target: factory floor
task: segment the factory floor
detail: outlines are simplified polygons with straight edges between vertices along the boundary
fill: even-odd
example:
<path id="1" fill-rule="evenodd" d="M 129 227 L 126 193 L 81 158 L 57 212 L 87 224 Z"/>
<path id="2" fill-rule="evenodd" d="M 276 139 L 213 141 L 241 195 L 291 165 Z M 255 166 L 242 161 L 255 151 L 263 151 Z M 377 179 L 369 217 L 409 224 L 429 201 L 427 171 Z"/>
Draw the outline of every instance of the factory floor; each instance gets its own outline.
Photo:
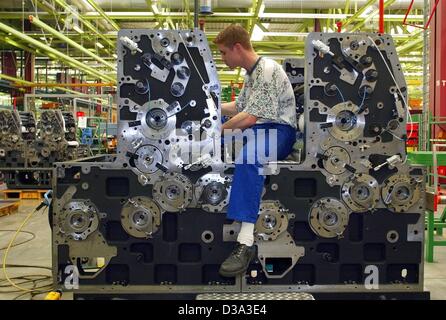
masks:
<path id="1" fill-rule="evenodd" d="M 25 244 L 12 248 L 8 256 L 7 264 L 12 264 L 29 265 L 51 267 L 51 238 L 46 209 L 44 213 L 35 213 L 27 225 L 23 230 L 35 233 L 35 238 Z M 446 265 L 446 247 L 436 247 L 434 256 L 436 263 L 425 263 L 425 290 L 431 291 L 431 299 L 436 300 L 446 300 L 446 271 L 444 266 Z M 14 233 L 5 230 L 16 230 L 27 216 L 40 202 L 36 200 L 22 200 L 18 212 L 5 216 L 0 217 L 0 250 L 0 257 L 2 263 L 5 250 L 4 250 Z M 6 293 L 5 291 L 13 291 L 12 287 L 6 287 L 5 277 L 2 270 L 0 273 L 0 300 L 8 300 L 16 298 L 21 299 L 29 299 L 32 297 L 28 294 L 20 296 L 21 292 Z M 13 277 L 27 275 L 45 275 L 50 276 L 50 271 L 46 269 L 26 268 L 7 268 L 9 278 Z M 25 233 L 19 235 L 16 241 L 16 244 L 31 238 L 31 234 Z M 46 285 L 50 283 L 47 278 L 46 280 L 41 277 L 34 278 L 43 280 L 35 284 L 38 286 Z M 33 299 L 43 299 L 46 294 L 41 294 L 33 297 Z M 62 299 L 70 299 L 73 297 L 69 294 L 64 294 Z M 19 282 L 24 280 L 16 280 Z"/>

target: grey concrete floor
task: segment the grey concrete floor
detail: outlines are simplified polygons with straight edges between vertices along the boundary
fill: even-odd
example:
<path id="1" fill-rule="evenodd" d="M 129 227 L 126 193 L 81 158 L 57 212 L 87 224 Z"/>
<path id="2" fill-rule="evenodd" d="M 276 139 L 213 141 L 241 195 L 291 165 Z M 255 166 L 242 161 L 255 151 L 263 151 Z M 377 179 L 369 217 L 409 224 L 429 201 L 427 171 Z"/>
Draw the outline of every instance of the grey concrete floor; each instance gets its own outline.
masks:
<path id="1" fill-rule="evenodd" d="M 51 239 L 50 230 L 48 222 L 47 211 L 43 213 L 35 213 L 23 230 L 29 231 L 35 233 L 35 238 L 31 241 L 19 246 L 12 248 L 8 256 L 7 264 L 12 264 L 29 265 L 51 267 Z M 446 300 L 446 247 L 435 247 L 435 263 L 425 263 L 425 289 L 431 292 L 431 299 L 440 300 Z M 23 200 L 20 204 L 19 211 L 8 216 L 4 216 L 0 217 L 0 230 L 16 230 L 25 218 L 40 202 L 36 200 Z M 45 269 L 27 268 L 7 268 L 8 277 L 33 274 L 50 276 L 50 271 Z M 4 292 L 14 290 L 9 287 L 3 287 L 6 285 L 4 273 L 0 269 L 0 300 L 8 300 L 13 299 L 18 296 L 21 292 L 7 293 Z M 12 232 L 0 231 L 0 250 L 6 247 L 14 233 Z M 31 234 L 20 234 L 16 240 L 16 244 L 31 238 Z M 2 264 L 5 251 L 4 249 L 0 251 L 0 261 Z M 46 294 L 42 294 L 32 297 L 35 299 L 43 299 Z M 18 299 L 30 299 L 31 295 L 27 294 Z M 72 297 L 68 294 L 64 294 L 63 299 L 69 299 Z M 41 285 L 47 284 L 50 282 L 46 281 L 38 284 Z"/>

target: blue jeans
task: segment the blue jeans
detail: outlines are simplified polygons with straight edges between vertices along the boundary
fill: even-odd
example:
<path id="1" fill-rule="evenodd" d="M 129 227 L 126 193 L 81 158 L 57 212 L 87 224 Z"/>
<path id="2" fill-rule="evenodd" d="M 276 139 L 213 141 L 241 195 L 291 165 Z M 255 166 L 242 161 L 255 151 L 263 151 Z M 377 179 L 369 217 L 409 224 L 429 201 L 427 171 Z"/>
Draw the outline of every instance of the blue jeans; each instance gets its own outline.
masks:
<path id="1" fill-rule="evenodd" d="M 259 124 L 252 127 L 254 135 L 248 138 L 246 143 L 241 150 L 236 160 L 235 169 L 230 196 L 227 215 L 228 219 L 244 222 L 256 223 L 258 215 L 265 176 L 260 174 L 259 171 L 266 162 L 263 153 L 267 156 L 270 155 L 270 149 L 277 152 L 277 160 L 284 160 L 292 151 L 292 147 L 296 140 L 296 130 L 292 127 L 288 125 L 273 123 Z M 270 129 L 275 129 L 277 133 L 277 141 L 271 141 L 275 145 L 269 145 Z M 258 139 L 260 129 L 265 130 L 265 141 Z M 255 164 L 247 161 L 255 158 Z M 259 152 L 258 147 L 265 149 Z M 252 152 L 256 153 L 253 156 Z"/>

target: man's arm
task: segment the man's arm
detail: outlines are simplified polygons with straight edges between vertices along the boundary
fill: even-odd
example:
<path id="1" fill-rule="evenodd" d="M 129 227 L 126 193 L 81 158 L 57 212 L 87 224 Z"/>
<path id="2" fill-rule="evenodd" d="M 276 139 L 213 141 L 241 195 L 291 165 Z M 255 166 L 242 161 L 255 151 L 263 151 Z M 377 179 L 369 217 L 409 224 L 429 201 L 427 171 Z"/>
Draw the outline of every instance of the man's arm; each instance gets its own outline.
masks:
<path id="1" fill-rule="evenodd" d="M 227 103 L 222 103 L 221 105 L 221 109 L 222 115 L 227 116 L 233 117 L 234 116 L 238 113 L 236 107 L 236 102 L 234 101 Z"/>
<path id="2" fill-rule="evenodd" d="M 248 113 L 244 112 L 240 112 L 234 116 L 229 120 L 222 125 L 222 131 L 226 129 L 244 129 L 252 126 L 256 123 L 257 119 L 257 117 Z"/>

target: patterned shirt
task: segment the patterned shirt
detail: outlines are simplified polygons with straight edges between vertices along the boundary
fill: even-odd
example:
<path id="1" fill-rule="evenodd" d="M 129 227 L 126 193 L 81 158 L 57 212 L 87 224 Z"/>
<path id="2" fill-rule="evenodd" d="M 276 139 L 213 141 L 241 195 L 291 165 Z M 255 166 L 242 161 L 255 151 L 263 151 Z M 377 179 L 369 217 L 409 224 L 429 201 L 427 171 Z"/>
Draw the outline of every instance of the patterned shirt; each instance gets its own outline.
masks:
<path id="1" fill-rule="evenodd" d="M 271 122 L 291 125 L 292 127 L 297 128 L 296 123 L 296 110 L 295 96 L 290 82 L 284 70 L 278 63 L 271 59 L 266 58 L 262 58 L 255 67 L 251 74 L 246 74 L 243 87 L 236 102 L 236 108 L 238 112 L 245 112 L 258 118 L 257 123 L 264 123 Z"/>

